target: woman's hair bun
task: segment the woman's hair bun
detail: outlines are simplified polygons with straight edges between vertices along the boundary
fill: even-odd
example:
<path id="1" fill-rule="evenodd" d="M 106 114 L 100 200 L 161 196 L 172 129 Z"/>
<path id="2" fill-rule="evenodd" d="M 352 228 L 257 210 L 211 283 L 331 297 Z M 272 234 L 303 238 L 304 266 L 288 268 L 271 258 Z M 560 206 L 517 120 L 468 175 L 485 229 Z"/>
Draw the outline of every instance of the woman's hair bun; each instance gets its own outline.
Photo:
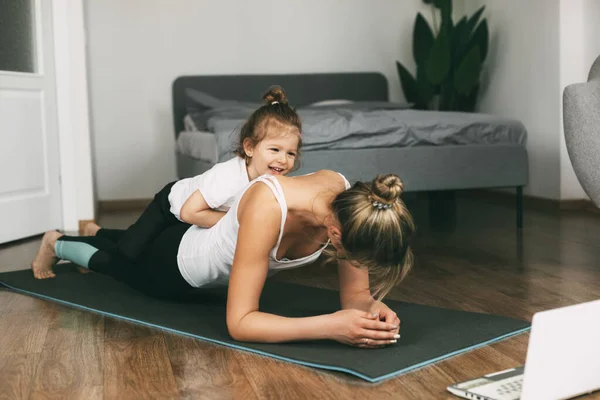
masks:
<path id="1" fill-rule="evenodd" d="M 392 203 L 396 201 L 401 195 L 403 191 L 403 184 L 401 180 L 397 175 L 393 174 L 379 174 L 372 182 L 371 188 L 374 195 L 386 203 Z"/>
<path id="2" fill-rule="evenodd" d="M 282 104 L 288 104 L 287 97 L 282 87 L 276 85 L 270 87 L 268 91 L 263 97 L 264 103 L 268 105 L 276 101 Z"/>

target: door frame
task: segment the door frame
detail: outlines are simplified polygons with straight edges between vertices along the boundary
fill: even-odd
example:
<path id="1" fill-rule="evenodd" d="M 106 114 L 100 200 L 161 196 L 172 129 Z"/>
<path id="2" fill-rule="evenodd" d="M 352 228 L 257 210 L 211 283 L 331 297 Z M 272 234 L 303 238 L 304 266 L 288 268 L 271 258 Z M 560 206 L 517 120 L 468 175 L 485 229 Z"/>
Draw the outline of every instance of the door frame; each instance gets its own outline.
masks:
<path id="1" fill-rule="evenodd" d="M 89 113 L 89 104 L 87 74 L 86 38 L 83 0 L 52 0 L 52 12 L 58 123 L 58 130 L 61 188 L 62 215 L 63 215 L 62 229 L 70 232 L 79 230 L 80 221 L 95 220 L 95 207 Z"/>

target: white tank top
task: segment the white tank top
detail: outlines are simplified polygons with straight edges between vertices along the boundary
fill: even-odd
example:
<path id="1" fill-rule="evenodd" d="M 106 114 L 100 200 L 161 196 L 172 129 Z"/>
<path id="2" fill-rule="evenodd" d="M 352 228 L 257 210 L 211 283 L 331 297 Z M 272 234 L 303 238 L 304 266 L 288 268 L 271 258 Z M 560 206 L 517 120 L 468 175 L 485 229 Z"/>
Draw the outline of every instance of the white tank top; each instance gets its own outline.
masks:
<path id="1" fill-rule="evenodd" d="M 290 260 L 285 258 L 278 260 L 276 255 L 282 239 L 288 208 L 282 189 L 277 179 L 270 175 L 263 175 L 250 182 L 233 204 L 229 211 L 216 225 L 208 229 L 193 226 L 188 229 L 182 239 L 178 251 L 177 259 L 180 272 L 186 281 L 193 287 L 204 288 L 226 285 L 228 284 L 236 246 L 239 228 L 239 222 L 237 218 L 237 211 L 240 200 L 245 192 L 256 182 L 262 182 L 268 186 L 275 196 L 280 206 L 282 214 L 279 237 L 275 246 L 270 252 L 269 261 L 269 276 L 279 270 L 295 268 L 312 263 L 320 256 L 327 243 L 314 253 L 301 258 Z M 350 185 L 347 180 L 342 176 L 348 189 Z"/>

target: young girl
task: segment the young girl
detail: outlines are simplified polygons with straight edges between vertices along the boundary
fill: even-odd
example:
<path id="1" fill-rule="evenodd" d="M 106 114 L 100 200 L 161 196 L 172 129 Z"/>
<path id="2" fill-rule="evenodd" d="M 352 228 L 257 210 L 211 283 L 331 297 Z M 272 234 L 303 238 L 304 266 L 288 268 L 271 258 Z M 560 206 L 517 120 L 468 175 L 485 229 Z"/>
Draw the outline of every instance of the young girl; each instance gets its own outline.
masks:
<path id="1" fill-rule="evenodd" d="M 184 222 L 204 228 L 210 228 L 221 219 L 241 190 L 251 181 L 264 174 L 277 175 L 285 175 L 293 170 L 297 163 L 301 143 L 301 121 L 294 109 L 290 107 L 283 89 L 274 85 L 263 97 L 265 104 L 254 112 L 242 127 L 237 147 L 234 152 L 237 156 L 230 160 L 216 165 L 203 174 L 167 184 L 155 197 L 137 221 L 124 232 L 107 229 L 101 229 L 97 224 L 89 224 L 86 228 L 85 234 L 89 236 L 98 235 L 111 238 L 116 242 L 121 253 L 132 260 L 136 260 L 145 247 L 149 243 L 164 229 L 173 224 Z"/>
<path id="2" fill-rule="evenodd" d="M 149 295 L 167 299 L 179 297 L 190 291 L 220 285 L 228 285 L 226 320 L 229 333 L 235 340 L 270 343 L 303 340 L 331 339 L 354 346 L 372 348 L 394 344 L 399 337 L 400 321 L 395 312 L 379 300 L 409 272 L 413 261 L 410 243 L 414 230 L 413 219 L 400 198 L 403 188 L 402 181 L 395 175 L 381 175 L 369 183 L 357 182 L 351 187 L 341 174 L 331 171 L 319 171 L 313 174 L 294 177 L 263 175 L 251 182 L 235 201 L 225 216 L 210 230 L 185 224 L 174 225 L 165 229 L 149 244 L 138 262 L 130 262 L 120 255 L 113 242 L 103 237 L 69 237 L 54 231 L 47 232 L 32 266 L 34 276 L 39 279 L 54 277 L 52 266 L 58 258 L 65 259 L 123 282 Z M 259 300 L 267 277 L 274 271 L 308 265 L 315 261 L 329 243 L 333 245 L 333 256 L 338 262 L 341 310 L 334 313 L 302 318 L 291 318 L 263 312 L 260 308 Z"/>

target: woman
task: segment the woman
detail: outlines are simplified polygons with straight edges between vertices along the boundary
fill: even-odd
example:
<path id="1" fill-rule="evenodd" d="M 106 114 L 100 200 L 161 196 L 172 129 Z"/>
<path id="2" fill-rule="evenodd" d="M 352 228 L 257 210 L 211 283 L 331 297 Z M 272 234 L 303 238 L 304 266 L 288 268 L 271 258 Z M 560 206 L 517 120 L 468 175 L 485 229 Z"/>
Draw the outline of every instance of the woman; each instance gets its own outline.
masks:
<path id="1" fill-rule="evenodd" d="M 36 279 L 53 277 L 52 265 L 59 258 L 69 260 L 100 273 L 107 274 L 147 294 L 164 298 L 175 298 L 192 289 L 228 284 L 226 321 L 230 335 L 236 340 L 258 342 L 281 342 L 301 340 L 331 339 L 354 346 L 373 348 L 395 343 L 399 336 L 399 320 L 394 312 L 379 301 L 394 285 L 403 279 L 411 267 L 413 258 L 409 243 L 414 230 L 412 219 L 400 197 L 403 188 L 400 179 L 394 175 L 381 175 L 369 184 L 358 182 L 352 188 L 341 174 L 324 170 L 313 174 L 296 177 L 272 176 L 264 175 L 251 182 L 221 220 L 210 229 L 182 224 L 167 228 L 148 246 L 140 260 L 134 264 L 119 253 L 115 245 L 120 231 L 100 229 L 95 237 L 68 237 L 56 232 L 47 232 L 32 267 Z M 269 272 L 311 264 L 321 255 L 328 243 L 333 244 L 332 257 L 338 260 L 342 310 L 332 314 L 302 318 L 288 318 L 261 312 L 258 305 L 262 289 Z M 369 272 L 376 279 L 373 298 L 369 284 Z"/>

